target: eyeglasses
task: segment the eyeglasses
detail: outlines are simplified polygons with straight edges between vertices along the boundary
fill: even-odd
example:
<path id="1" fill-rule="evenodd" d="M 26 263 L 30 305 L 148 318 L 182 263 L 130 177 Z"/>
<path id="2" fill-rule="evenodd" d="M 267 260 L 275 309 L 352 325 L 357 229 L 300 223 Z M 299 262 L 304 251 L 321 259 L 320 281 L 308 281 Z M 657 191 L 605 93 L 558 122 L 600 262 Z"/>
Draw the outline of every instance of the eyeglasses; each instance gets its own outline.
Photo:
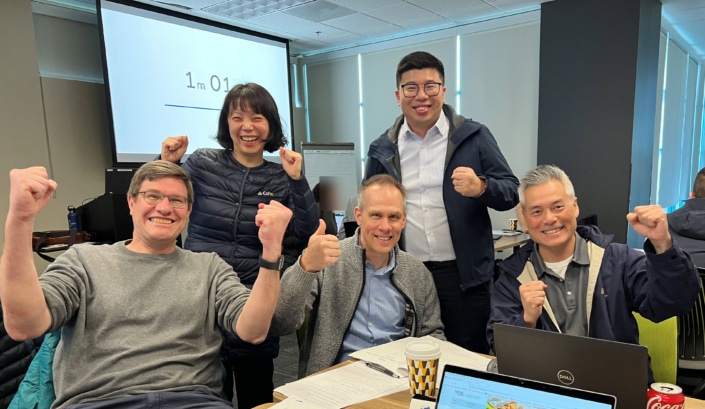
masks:
<path id="1" fill-rule="evenodd" d="M 157 191 L 143 191 L 137 193 L 143 195 L 146 203 L 150 205 L 158 205 L 167 197 L 170 204 L 174 209 L 182 209 L 187 207 L 187 198 L 182 196 L 168 196 L 161 193 Z"/>
<path id="2" fill-rule="evenodd" d="M 400 87 L 404 96 L 409 98 L 417 96 L 420 88 L 418 84 L 411 83 L 402 85 Z M 439 95 L 441 89 L 442 83 L 432 82 L 423 85 L 423 89 L 426 95 L 430 97 Z"/>

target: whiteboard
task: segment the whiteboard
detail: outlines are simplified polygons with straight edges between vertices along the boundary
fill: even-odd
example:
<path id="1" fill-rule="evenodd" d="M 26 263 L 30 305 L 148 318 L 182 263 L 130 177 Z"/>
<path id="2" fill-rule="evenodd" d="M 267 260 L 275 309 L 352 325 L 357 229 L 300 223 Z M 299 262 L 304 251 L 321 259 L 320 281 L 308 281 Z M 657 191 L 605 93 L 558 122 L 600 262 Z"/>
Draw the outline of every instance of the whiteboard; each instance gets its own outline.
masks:
<path id="1" fill-rule="evenodd" d="M 356 194 L 359 183 L 356 169 L 358 160 L 355 153 L 354 143 L 324 143 L 302 142 L 301 147 L 305 176 L 312 188 L 322 180 L 332 180 L 339 192 L 340 196 L 338 202 L 340 209 L 335 209 L 343 212 L 348 198 Z"/>

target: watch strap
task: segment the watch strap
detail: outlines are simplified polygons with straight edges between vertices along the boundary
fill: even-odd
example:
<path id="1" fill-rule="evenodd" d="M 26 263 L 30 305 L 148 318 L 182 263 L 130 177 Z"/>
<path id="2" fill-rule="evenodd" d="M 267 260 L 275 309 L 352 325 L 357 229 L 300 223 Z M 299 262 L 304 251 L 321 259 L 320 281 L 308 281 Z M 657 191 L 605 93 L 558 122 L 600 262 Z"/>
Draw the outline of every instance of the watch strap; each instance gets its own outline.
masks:
<path id="1" fill-rule="evenodd" d="M 259 265 L 260 267 L 272 270 L 280 271 L 282 269 L 284 262 L 284 256 L 282 255 L 278 260 L 273 262 L 263 259 L 261 255 L 259 257 Z"/>

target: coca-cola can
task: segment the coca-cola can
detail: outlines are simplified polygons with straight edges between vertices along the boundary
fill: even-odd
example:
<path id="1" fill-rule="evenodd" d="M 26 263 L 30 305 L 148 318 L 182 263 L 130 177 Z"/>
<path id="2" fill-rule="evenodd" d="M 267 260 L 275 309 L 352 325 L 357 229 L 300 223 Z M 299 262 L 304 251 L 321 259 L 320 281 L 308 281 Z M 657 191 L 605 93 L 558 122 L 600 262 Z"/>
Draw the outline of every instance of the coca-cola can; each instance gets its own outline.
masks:
<path id="1" fill-rule="evenodd" d="M 647 409 L 684 409 L 684 395 L 681 388 L 673 384 L 656 382 L 658 383 L 652 383 L 650 388 L 647 393 Z"/>

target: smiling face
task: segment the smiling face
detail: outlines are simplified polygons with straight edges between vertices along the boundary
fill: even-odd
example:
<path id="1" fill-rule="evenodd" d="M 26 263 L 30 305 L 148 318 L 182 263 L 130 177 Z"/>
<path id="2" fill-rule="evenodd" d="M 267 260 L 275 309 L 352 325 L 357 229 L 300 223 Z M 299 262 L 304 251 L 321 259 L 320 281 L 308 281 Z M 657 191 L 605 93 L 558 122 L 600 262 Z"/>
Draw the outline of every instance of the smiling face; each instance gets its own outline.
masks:
<path id="1" fill-rule="evenodd" d="M 366 188 L 362 197 L 361 206 L 354 209 L 357 222 L 360 226 L 360 242 L 362 247 L 366 249 L 366 257 L 375 268 L 380 268 L 388 263 L 389 254 L 399 241 L 401 232 L 405 225 L 406 217 L 404 198 L 400 190 L 391 185 L 372 185 Z"/>
<path id="2" fill-rule="evenodd" d="M 426 68 L 422 69 L 414 69 L 404 72 L 401 76 L 399 83 L 400 87 L 395 92 L 398 104 L 401 108 L 410 129 L 421 138 L 425 137 L 426 133 L 437 121 L 441 115 L 445 97 L 446 87 L 442 86 L 439 94 L 435 96 L 428 96 L 424 90 L 424 85 L 430 83 L 443 83 L 443 79 L 437 69 L 431 68 Z M 418 85 L 419 91 L 415 97 L 405 97 L 401 88 L 401 86 L 412 84 Z"/>
<path id="3" fill-rule="evenodd" d="M 522 209 L 526 225 L 524 227 L 534 241 L 539 244 L 539 252 L 545 262 L 555 262 L 565 260 L 573 254 L 575 246 L 575 233 L 579 211 L 577 198 L 569 196 L 562 182 L 555 180 L 550 181 L 527 188 L 524 193 L 524 202 Z"/>
<path id="4" fill-rule="evenodd" d="M 134 198 L 128 194 L 128 203 L 134 226 L 133 238 L 128 246 L 131 250 L 142 253 L 159 254 L 171 253 L 175 248 L 176 239 L 186 227 L 191 210 L 191 206 L 181 209 L 174 209 L 166 197 L 160 202 L 154 205 L 147 204 L 143 194 L 139 194 Z M 155 180 L 145 180 L 140 187 L 139 192 L 149 191 L 158 192 L 166 196 L 176 196 L 186 198 L 188 194 L 187 188 L 182 180 L 172 177 L 163 177 Z"/>
<path id="5" fill-rule="evenodd" d="M 269 123 L 264 115 L 252 112 L 252 110 L 248 108 L 244 110 L 235 106 L 231 106 L 228 116 L 228 126 L 233 145 L 233 156 L 242 164 L 249 167 L 261 165 L 263 158 L 263 154 L 267 140 L 270 134 L 270 130 Z"/>

